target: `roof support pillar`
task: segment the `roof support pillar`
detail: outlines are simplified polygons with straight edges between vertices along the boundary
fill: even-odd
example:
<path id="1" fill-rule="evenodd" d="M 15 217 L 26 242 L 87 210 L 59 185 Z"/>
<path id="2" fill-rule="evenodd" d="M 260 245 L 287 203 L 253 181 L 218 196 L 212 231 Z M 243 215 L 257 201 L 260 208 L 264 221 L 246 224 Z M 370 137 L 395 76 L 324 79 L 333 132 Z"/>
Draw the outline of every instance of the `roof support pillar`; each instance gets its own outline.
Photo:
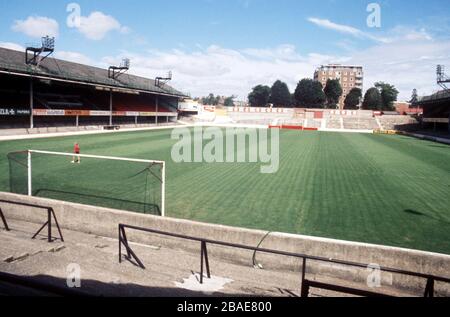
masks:
<path id="1" fill-rule="evenodd" d="M 34 127 L 34 118 L 33 114 L 34 104 L 34 92 L 33 81 L 33 77 L 30 77 L 30 92 L 29 90 L 30 98 L 30 129 L 33 129 Z"/>
<path id="2" fill-rule="evenodd" d="M 156 124 L 157 126 L 158 124 L 159 108 L 159 98 L 160 97 L 156 96 L 156 122 L 155 120 Z"/>
<path id="3" fill-rule="evenodd" d="M 110 110 L 109 125 L 112 126 L 113 124 L 112 120 L 113 110 L 113 92 L 111 88 L 110 91 L 110 104 L 109 106 Z"/>

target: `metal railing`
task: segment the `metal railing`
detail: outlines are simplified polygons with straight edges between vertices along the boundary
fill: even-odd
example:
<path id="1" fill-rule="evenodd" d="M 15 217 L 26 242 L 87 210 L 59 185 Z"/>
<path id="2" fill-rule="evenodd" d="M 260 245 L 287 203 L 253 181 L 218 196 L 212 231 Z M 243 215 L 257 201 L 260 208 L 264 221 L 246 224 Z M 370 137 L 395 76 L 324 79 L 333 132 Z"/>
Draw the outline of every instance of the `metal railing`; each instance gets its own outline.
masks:
<path id="1" fill-rule="evenodd" d="M 249 246 L 215 240 L 207 239 L 180 234 L 166 232 L 162 231 L 123 224 L 119 224 L 118 228 L 119 244 L 119 263 L 122 263 L 122 244 L 127 252 L 126 260 L 130 261 L 134 259 L 140 268 L 145 269 L 144 265 L 131 248 L 128 241 L 126 233 L 126 229 L 149 233 L 198 242 L 200 243 L 200 284 L 203 284 L 203 276 L 204 268 L 205 264 L 207 276 L 210 279 L 211 275 L 207 247 L 208 244 L 258 252 L 302 259 L 301 280 L 301 297 L 308 297 L 311 288 L 317 288 L 360 296 L 389 296 L 384 294 L 341 286 L 317 282 L 306 279 L 306 274 L 308 261 L 315 261 L 353 267 L 366 269 L 370 267 L 370 264 L 365 264 L 315 256 L 311 256 L 306 254 L 296 253 L 270 249 Z M 420 278 L 427 281 L 424 293 L 424 297 L 434 297 L 435 289 L 435 282 L 450 283 L 450 278 L 446 278 L 429 274 L 420 273 L 380 266 L 378 271 Z"/>
<path id="2" fill-rule="evenodd" d="M 0 217 L 3 223 L 4 227 L 6 231 L 10 231 L 9 226 L 8 228 L 8 224 L 4 215 L 1 208 L 0 209 Z"/>
<path id="3" fill-rule="evenodd" d="M 38 205 L 36 204 L 26 203 L 8 200 L 0 199 L 0 203 L 4 203 L 8 204 L 17 205 L 39 209 L 47 210 L 47 220 L 37 232 L 33 235 L 32 239 L 35 239 L 41 232 L 47 226 L 47 239 L 49 243 L 53 242 L 57 239 L 52 237 L 52 217 L 55 222 L 59 235 L 61 241 L 64 242 L 64 239 L 58 222 L 54 211 L 52 207 Z M 0 215 L 4 218 L 3 213 L 0 206 Z M 6 227 L 7 228 L 6 219 L 3 219 Z M 9 228 L 6 229 L 9 230 Z"/>

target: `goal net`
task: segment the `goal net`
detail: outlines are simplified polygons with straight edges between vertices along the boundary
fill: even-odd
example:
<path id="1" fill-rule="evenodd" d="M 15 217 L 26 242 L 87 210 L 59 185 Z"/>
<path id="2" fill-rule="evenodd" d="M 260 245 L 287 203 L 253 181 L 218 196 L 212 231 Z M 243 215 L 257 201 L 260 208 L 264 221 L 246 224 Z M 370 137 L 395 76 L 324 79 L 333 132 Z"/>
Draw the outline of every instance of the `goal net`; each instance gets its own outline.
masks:
<path id="1" fill-rule="evenodd" d="M 76 155 L 69 153 L 64 153 L 28 150 L 28 151 L 8 153 L 10 192 L 18 194 L 41 197 L 77 203 L 157 215 L 165 216 L 165 162 L 93 155 Z"/>

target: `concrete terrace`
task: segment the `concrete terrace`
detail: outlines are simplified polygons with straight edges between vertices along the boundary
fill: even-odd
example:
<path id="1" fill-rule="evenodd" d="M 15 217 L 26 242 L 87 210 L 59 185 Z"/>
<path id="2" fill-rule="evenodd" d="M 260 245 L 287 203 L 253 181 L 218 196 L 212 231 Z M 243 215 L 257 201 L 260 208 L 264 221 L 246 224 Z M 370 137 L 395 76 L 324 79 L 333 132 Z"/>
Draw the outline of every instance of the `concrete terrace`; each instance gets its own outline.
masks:
<path id="1" fill-rule="evenodd" d="M 71 264 L 79 265 L 81 272 L 81 293 L 97 296 L 164 296 L 175 297 L 198 296 L 279 296 L 298 297 L 301 293 L 302 258 L 257 252 L 255 257 L 253 251 L 207 243 L 212 276 L 211 280 L 205 278 L 203 286 L 198 282 L 200 267 L 200 242 L 185 240 L 153 233 L 127 231 L 127 235 L 133 249 L 146 267 L 146 271 L 126 260 L 119 264 L 118 224 L 124 224 L 193 237 L 279 251 L 317 257 L 326 260 L 308 259 L 306 274 L 307 280 L 396 296 L 423 296 L 427 280 L 422 277 L 413 276 L 383 271 L 380 275 L 380 287 L 368 287 L 368 280 L 372 272 L 368 267 L 369 262 L 388 268 L 429 275 L 439 278 L 450 278 L 450 255 L 363 243 L 273 232 L 269 234 L 264 231 L 210 224 L 174 218 L 167 218 L 35 197 L 0 192 L 0 207 L 12 231 L 5 231 L 0 220 L 0 295 L 47 295 L 41 291 L 2 282 L 2 273 L 10 274 L 67 291 L 68 270 Z M 62 230 L 65 242 L 57 240 L 52 243 L 46 242 L 45 229 L 35 241 L 30 238 L 46 221 L 48 208 L 53 210 Z M 435 296 L 450 296 L 450 284 L 436 281 Z M 336 293 L 312 288 L 309 296 L 343 296 Z M 338 260 L 357 263 L 362 267 L 338 264 Z M 260 263 L 263 269 L 254 268 L 254 263 Z M 58 233 L 53 226 L 53 235 Z"/>
<path id="2" fill-rule="evenodd" d="M 139 244 L 132 244 L 133 249 L 145 264 L 147 269 L 143 270 L 126 260 L 120 265 L 118 259 L 118 240 L 69 230 L 62 230 L 66 242 L 56 241 L 49 244 L 43 234 L 33 241 L 30 237 L 39 229 L 39 225 L 21 221 L 8 221 L 11 231 L 0 230 L 0 271 L 21 276 L 26 276 L 38 281 L 62 288 L 66 287 L 68 265 L 75 263 L 81 267 L 81 292 L 97 296 L 209 296 L 299 296 L 300 278 L 299 272 L 279 272 L 255 269 L 251 265 L 245 266 L 210 259 L 211 268 L 213 277 L 211 281 L 206 278 L 203 286 L 198 283 L 200 259 L 199 254 L 176 250 L 161 246 L 154 246 Z M 12 287 L 0 282 L 0 295 L 20 294 L 34 294 L 29 290 Z"/>

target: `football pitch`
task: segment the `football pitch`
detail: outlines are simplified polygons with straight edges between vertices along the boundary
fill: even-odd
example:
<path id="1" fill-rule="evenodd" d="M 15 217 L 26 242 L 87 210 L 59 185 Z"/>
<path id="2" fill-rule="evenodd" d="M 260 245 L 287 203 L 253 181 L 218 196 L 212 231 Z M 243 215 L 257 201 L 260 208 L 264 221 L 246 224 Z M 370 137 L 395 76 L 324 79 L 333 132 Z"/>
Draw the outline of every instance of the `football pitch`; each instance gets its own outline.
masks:
<path id="1" fill-rule="evenodd" d="M 289 131 L 280 131 L 280 166 L 277 174 L 260 174 L 260 164 L 250 163 L 174 163 L 171 158 L 172 147 L 177 141 L 171 139 L 171 130 L 131 132 L 0 142 L 0 191 L 10 191 L 8 153 L 28 149 L 61 152 L 72 152 L 73 144 L 78 141 L 84 154 L 112 156 L 166 161 L 166 216 L 270 231 L 284 232 L 403 247 L 450 254 L 450 146 L 443 145 L 402 136 Z M 59 184 L 63 189 L 56 194 L 42 191 L 41 196 L 83 203 L 90 202 L 74 193 L 83 185 L 90 191 L 102 191 L 116 197 L 132 196 L 142 192 L 143 180 L 139 179 L 131 186 L 105 188 L 101 181 L 116 170 L 118 179 L 122 177 L 120 167 L 106 171 L 100 167 L 86 175 L 75 171 L 79 166 L 70 163 L 70 159 L 50 173 L 46 173 L 45 182 Z"/>

